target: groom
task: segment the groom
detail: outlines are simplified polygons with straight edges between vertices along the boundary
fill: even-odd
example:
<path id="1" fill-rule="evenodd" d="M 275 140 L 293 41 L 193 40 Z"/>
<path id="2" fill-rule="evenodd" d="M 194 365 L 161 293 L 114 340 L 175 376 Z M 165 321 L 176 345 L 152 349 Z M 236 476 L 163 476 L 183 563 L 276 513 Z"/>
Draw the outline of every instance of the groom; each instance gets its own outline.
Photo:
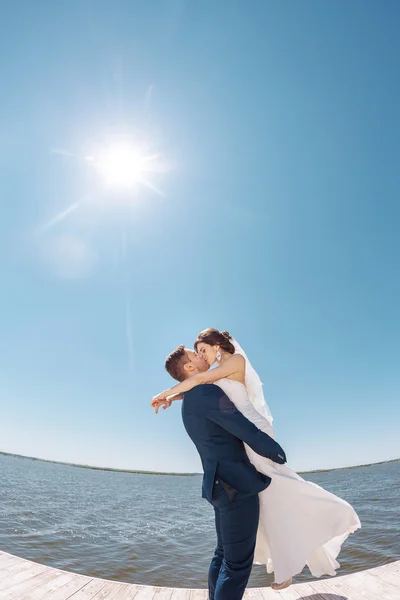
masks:
<path id="1" fill-rule="evenodd" d="M 217 545 L 209 570 L 208 583 L 210 600 L 241 600 L 249 578 L 253 561 L 259 517 L 259 504 L 258 493 L 267 488 L 271 481 L 269 477 L 258 472 L 248 459 L 243 442 L 249 445 L 255 452 L 280 464 L 286 463 L 286 456 L 281 446 L 269 436 L 258 429 L 236 409 L 234 405 L 217 385 L 203 384 L 184 394 L 182 409 L 183 422 L 187 432 L 199 452 L 204 472 L 202 494 L 214 507 L 217 538 Z M 181 381 L 209 368 L 205 361 L 193 351 L 180 346 L 167 357 L 165 364 L 166 370 L 174 379 Z"/>

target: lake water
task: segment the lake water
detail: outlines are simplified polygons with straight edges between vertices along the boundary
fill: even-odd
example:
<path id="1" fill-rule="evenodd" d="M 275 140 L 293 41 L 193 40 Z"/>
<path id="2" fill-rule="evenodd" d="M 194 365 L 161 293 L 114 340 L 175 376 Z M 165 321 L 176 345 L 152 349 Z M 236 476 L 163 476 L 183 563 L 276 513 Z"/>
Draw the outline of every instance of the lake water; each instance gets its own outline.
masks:
<path id="1" fill-rule="evenodd" d="M 47 565 L 96 577 L 143 584 L 182 587 L 206 587 L 208 566 L 215 544 L 215 536 L 212 507 L 201 497 L 201 476 L 167 476 L 131 474 L 85 469 L 22 458 L 0 455 L 0 549 Z M 359 514 L 363 527 L 345 541 L 339 560 L 341 564 L 340 574 L 346 574 L 400 559 L 400 462 L 353 469 L 309 474 L 303 477 L 320 485 L 351 503 Z M 253 568 L 249 586 L 268 586 L 273 579 L 261 565 Z M 295 581 L 307 581 L 309 573 L 306 569 Z"/>

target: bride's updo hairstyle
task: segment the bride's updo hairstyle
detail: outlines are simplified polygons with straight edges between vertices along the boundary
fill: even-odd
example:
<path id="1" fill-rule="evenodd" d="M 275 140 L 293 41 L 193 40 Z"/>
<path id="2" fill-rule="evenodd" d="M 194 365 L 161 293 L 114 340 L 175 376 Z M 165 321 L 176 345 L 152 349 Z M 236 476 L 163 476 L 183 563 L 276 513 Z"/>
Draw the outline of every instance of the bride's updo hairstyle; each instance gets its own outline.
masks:
<path id="1" fill-rule="evenodd" d="M 194 344 L 194 347 L 197 353 L 198 344 L 202 342 L 203 343 L 212 346 L 219 345 L 222 350 L 231 354 L 235 354 L 235 348 L 231 341 L 231 335 L 226 331 L 221 332 L 216 329 L 212 328 L 208 328 L 200 333 L 197 338 Z"/>

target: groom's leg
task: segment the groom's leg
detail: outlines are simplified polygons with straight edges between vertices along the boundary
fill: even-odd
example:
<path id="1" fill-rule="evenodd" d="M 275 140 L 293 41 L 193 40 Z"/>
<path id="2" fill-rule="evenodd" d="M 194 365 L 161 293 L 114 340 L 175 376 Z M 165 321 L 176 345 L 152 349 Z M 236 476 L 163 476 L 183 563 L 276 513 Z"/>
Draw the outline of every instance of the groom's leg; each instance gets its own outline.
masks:
<path id="1" fill-rule="evenodd" d="M 219 574 L 223 559 L 223 549 L 220 528 L 220 520 L 219 509 L 216 507 L 214 507 L 215 515 L 215 524 L 217 536 L 217 545 L 210 566 L 208 576 L 209 600 L 214 600 L 215 588 L 216 584 Z"/>
<path id="2" fill-rule="evenodd" d="M 257 494 L 242 500 L 236 500 L 225 505 L 219 507 L 219 522 L 223 551 L 223 559 L 213 596 L 209 595 L 211 600 L 241 600 L 243 596 L 252 568 L 259 518 L 259 499 Z"/>

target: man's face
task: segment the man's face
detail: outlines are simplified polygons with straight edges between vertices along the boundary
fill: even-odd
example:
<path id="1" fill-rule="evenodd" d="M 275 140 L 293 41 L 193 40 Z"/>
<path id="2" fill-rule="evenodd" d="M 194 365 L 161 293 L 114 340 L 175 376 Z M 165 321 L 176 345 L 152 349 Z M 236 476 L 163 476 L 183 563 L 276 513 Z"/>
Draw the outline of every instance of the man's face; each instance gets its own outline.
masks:
<path id="1" fill-rule="evenodd" d="M 190 362 L 195 369 L 199 372 L 204 372 L 208 370 L 209 366 L 205 360 L 193 350 L 186 350 L 186 352 L 190 360 Z"/>

